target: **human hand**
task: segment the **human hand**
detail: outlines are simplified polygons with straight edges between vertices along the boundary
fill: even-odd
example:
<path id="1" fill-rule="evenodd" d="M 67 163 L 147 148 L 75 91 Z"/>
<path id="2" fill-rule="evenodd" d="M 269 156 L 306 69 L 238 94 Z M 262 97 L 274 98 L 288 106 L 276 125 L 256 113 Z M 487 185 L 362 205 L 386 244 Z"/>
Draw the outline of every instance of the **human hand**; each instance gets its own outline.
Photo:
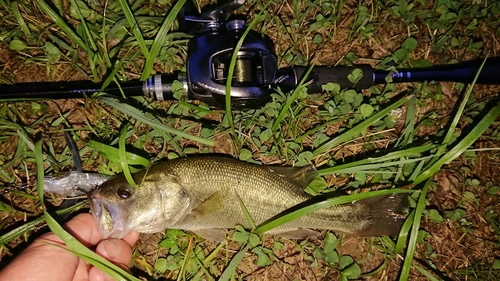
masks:
<path id="1" fill-rule="evenodd" d="M 65 246 L 62 240 L 53 233 L 50 232 L 37 239 L 29 246 L 25 250 L 0 272 L 0 280 L 42 280 L 65 281 L 102 281 L 113 280 L 110 276 L 97 269 L 64 248 L 58 246 Z M 139 236 L 138 232 L 133 232 L 121 239 L 111 239 L 103 240 L 101 235 L 98 231 L 98 227 L 92 215 L 88 214 L 81 214 L 76 216 L 64 225 L 65 230 L 67 231 L 83 244 L 116 265 L 128 271 L 131 265 L 132 257 L 132 250 L 138 240 Z"/>

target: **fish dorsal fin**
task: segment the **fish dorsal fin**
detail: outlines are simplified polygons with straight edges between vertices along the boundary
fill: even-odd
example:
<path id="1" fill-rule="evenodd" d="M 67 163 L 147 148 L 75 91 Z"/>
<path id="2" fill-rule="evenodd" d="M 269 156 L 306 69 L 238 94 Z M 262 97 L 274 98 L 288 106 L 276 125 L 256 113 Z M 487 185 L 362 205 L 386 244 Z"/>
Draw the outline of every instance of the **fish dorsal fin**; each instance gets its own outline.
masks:
<path id="1" fill-rule="evenodd" d="M 306 165 L 308 166 L 301 167 L 279 166 L 266 166 L 272 172 L 280 175 L 284 177 L 288 181 L 301 188 L 302 189 L 306 188 L 314 179 L 318 177 L 316 168 L 312 165 Z"/>

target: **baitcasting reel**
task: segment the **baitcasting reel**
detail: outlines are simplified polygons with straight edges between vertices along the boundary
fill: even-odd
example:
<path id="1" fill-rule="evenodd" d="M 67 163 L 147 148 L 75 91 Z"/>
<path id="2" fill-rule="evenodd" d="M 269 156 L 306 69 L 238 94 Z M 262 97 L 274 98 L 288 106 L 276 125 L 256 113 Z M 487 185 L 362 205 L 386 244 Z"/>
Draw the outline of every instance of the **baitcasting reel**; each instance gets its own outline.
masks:
<path id="1" fill-rule="evenodd" d="M 175 78 L 183 84 L 184 88 L 183 96 L 188 99 L 200 100 L 223 108 L 226 92 L 226 85 L 231 59 L 236 45 L 247 28 L 245 20 L 230 17 L 235 10 L 244 5 L 245 1 L 232 0 L 210 9 L 198 16 L 188 15 L 196 10 L 191 1 L 187 1 L 181 14 L 181 29 L 189 28 L 191 22 L 196 25 L 189 31 L 198 33 L 188 44 L 187 73 L 178 74 Z M 231 106 L 238 108 L 262 106 L 264 100 L 268 100 L 271 92 L 271 87 L 277 71 L 277 59 L 273 52 L 274 48 L 270 38 L 251 29 L 246 37 L 237 54 L 232 81 L 231 94 Z M 173 82 L 171 76 L 155 75 L 148 80 L 145 91 L 146 95 L 160 101 L 173 98 L 171 88 L 167 86 Z"/>

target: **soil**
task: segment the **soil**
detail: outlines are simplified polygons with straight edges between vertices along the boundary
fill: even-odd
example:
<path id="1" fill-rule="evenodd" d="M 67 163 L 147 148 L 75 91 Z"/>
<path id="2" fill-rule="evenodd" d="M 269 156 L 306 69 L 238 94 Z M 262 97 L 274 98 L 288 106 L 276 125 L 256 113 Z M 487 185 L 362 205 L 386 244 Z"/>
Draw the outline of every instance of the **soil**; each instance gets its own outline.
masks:
<path id="1" fill-rule="evenodd" d="M 433 185 L 428 195 L 428 209 L 434 209 L 444 216 L 446 212 L 460 208 L 466 210 L 467 216 L 461 220 L 436 223 L 424 216 L 421 227 L 426 233 L 418 245 L 410 280 L 428 280 L 416 269 L 415 265 L 442 273 L 439 277 L 445 280 L 464 280 L 466 275 L 462 274 L 465 270 L 473 272 L 490 270 L 494 260 L 500 258 L 499 233 L 492 226 L 491 220 L 499 227 L 500 206 L 498 196 L 486 194 L 487 188 L 500 184 L 500 155 L 498 151 L 477 151 L 475 157 L 461 157 L 446 166 L 435 176 Z M 354 16 L 354 8 L 345 6 L 345 19 L 337 29 L 337 37 L 325 46 L 309 45 L 313 36 L 303 36 L 297 48 L 310 56 L 307 58 L 316 63 L 328 65 L 336 63 L 349 52 L 354 52 L 359 56 L 381 58 L 396 50 L 407 36 L 391 30 L 382 24 L 377 31 L 377 37 L 383 40 L 349 40 L 347 32 L 342 32 L 343 28 L 347 29 Z M 254 264 L 255 255 L 247 255 L 237 269 L 243 280 L 335 280 L 339 278 L 338 272 L 320 259 L 314 267 L 304 253 L 312 255 L 311 250 L 299 251 L 295 242 L 279 238 L 285 247 L 275 252 L 276 261 L 268 267 L 259 267 Z M 49 67 L 34 63 L 28 64 L 6 46 L 0 45 L 0 74 L 12 82 L 31 82 L 85 80 L 90 78 L 66 64 Z M 362 273 L 369 273 L 380 267 L 386 258 L 387 264 L 381 271 L 364 280 L 396 280 L 403 260 L 402 256 L 384 257 L 383 252 L 373 245 L 370 239 L 344 235 L 341 245 L 337 249 L 339 254 L 352 256 L 360 265 Z M 35 207 L 35 201 L 10 192 L 0 196 L 0 201 L 15 208 L 18 212 L 13 215 L 0 212 L 0 220 L 5 227 L 1 230 L 2 234 L 39 214 L 40 210 Z M 57 117 L 62 113 L 69 113 L 67 121 L 75 127 L 85 127 L 89 121 L 92 125 L 96 117 L 91 106 L 83 100 L 46 101 L 49 110 L 45 113 Z M 435 111 L 438 120 L 447 120 L 452 116 L 459 98 L 453 83 L 441 83 L 444 101 L 430 100 L 419 108 L 419 117 Z M 158 249 L 158 242 L 163 238 L 163 233 L 152 235 L 142 235 L 138 246 L 135 273 L 146 277 L 147 268 L 138 261 L 142 258 L 151 265 L 157 257 L 166 255 L 165 249 Z M 36 229 L 23 239 L 18 239 L 0 249 L 0 268 L 6 264 L 44 229 Z M 41 124 L 33 135 L 52 138 L 52 143 L 57 144 L 56 150 L 60 151 L 66 146 L 61 131 L 51 132 L 47 124 Z M 228 135 L 220 132 L 214 140 L 216 144 L 209 152 L 235 155 L 234 148 Z M 30 112 L 30 102 L 20 103 L 1 103 L 0 107 L 9 106 L 20 107 L 21 115 L 16 118 L 18 123 L 29 124 L 39 116 Z M 498 98 L 498 86 L 477 86 L 474 92 L 475 99 L 487 101 Z M 444 55 L 428 52 L 429 46 L 424 44 L 419 46 L 413 59 L 424 58 L 434 63 L 439 63 Z M 498 137 L 494 138 L 490 130 L 473 146 L 478 149 L 487 148 L 500 148 Z M 418 136 L 432 138 L 439 129 L 446 125 L 444 121 L 421 127 Z M 18 136 L 12 135 L 9 142 L 1 142 L 0 149 L 4 155 L 15 155 Z M 27 171 L 21 166 L 23 177 L 14 181 L 33 184 L 34 163 L 26 163 Z M 235 254 L 238 245 L 231 245 L 219 253 L 219 258 L 224 259 Z M 498 53 L 500 49 L 497 44 L 485 44 L 484 53 Z M 346 157 L 356 153 L 356 147 L 349 147 L 339 155 Z M 261 158 L 261 162 L 269 164 L 280 162 L 279 158 Z M 338 131 L 339 124 L 328 126 L 328 134 L 333 135 Z M 463 201 L 465 192 L 472 192 L 474 202 Z M 276 47 L 282 50 L 292 47 L 291 42 L 283 42 Z M 206 241 L 204 246 L 208 254 L 216 245 Z M 480 183 L 476 186 L 467 185 L 467 179 L 477 179 Z M 211 121 L 221 122 L 220 115 L 205 117 Z M 405 91 L 408 85 L 397 86 L 397 92 Z M 321 245 L 321 239 L 311 241 L 311 245 Z M 278 39 L 273 31 L 269 30 L 273 39 Z M 271 243 L 275 238 L 268 237 L 266 241 Z M 363 63 L 374 63 L 367 60 L 359 60 Z M 469 54 L 464 58 L 472 58 L 473 54 Z M 500 129 L 497 119 L 496 130 Z M 53 200 L 55 205 L 61 200 Z M 88 169 L 96 168 L 89 164 Z M 418 40 L 418 34 L 412 34 Z M 35 193 L 29 187 L 28 192 Z"/>

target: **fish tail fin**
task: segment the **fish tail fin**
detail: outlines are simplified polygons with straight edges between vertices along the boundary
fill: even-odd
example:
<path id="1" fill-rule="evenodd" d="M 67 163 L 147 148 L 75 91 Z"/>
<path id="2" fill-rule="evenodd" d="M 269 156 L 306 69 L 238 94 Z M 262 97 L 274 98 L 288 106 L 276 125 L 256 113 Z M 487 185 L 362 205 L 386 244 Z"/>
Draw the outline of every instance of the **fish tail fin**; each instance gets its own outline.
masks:
<path id="1" fill-rule="evenodd" d="M 358 201 L 354 204 L 362 204 L 360 209 L 363 214 L 360 214 L 364 223 L 362 228 L 355 231 L 352 233 L 361 236 L 369 237 L 380 236 L 398 236 L 401 227 L 405 219 L 404 212 L 409 206 L 408 194 L 404 193 L 395 193 L 395 194 L 380 196 Z"/>

